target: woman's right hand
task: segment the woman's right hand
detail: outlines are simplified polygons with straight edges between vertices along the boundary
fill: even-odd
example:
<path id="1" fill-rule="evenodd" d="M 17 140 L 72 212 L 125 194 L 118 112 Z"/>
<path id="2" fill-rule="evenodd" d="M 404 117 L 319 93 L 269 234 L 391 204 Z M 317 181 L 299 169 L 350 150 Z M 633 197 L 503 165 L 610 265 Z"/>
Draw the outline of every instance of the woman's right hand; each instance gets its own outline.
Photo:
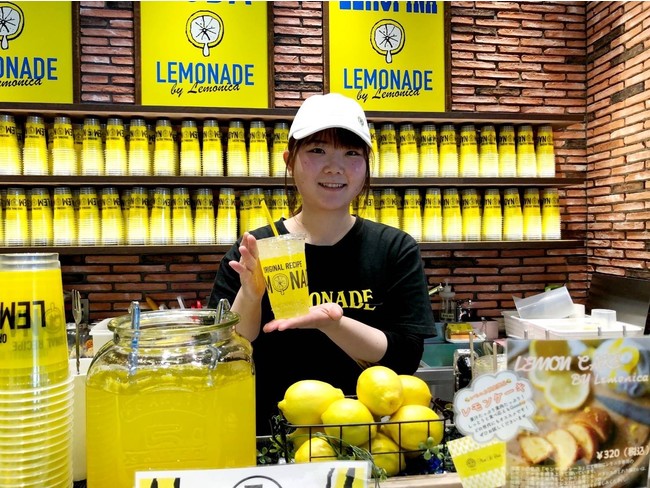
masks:
<path id="1" fill-rule="evenodd" d="M 239 261 L 230 261 L 229 264 L 231 268 L 239 274 L 241 285 L 240 292 L 244 293 L 247 299 L 260 301 L 265 291 L 265 285 L 263 276 L 259 262 L 259 255 L 255 237 L 245 231 L 242 237 L 241 243 L 239 247 L 239 251 L 241 255 Z"/>

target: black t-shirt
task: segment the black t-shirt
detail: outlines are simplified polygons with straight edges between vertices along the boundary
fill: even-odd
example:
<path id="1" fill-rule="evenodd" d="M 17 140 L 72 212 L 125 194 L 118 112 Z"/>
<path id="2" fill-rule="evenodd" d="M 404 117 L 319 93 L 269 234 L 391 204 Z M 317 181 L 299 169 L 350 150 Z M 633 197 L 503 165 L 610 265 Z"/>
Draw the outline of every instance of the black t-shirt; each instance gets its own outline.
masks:
<path id="1" fill-rule="evenodd" d="M 344 315 L 385 331 L 388 339 L 388 349 L 380 363 L 402 374 L 413 374 L 417 368 L 422 355 L 423 337 L 434 335 L 434 322 L 418 244 L 411 236 L 398 229 L 357 217 L 353 227 L 337 244 L 330 246 L 306 245 L 308 283 L 313 306 L 325 302 L 334 302 L 342 306 Z M 361 367 L 319 330 L 301 329 L 267 333 L 261 332 L 252 343 L 256 374 L 257 435 L 269 434 L 269 418 L 278 413 L 277 405 L 290 385 L 302 379 L 316 379 L 327 382 L 349 394 L 355 394 L 356 383 Z M 226 298 L 232 303 L 240 286 L 239 275 L 226 263 L 240 258 L 239 240 L 225 255 L 217 274 L 208 306 L 215 308 L 220 298 Z M 262 321 L 260 327 L 274 319 L 266 293 L 262 300 Z M 273 236 L 270 226 L 266 226 L 251 232 L 257 239 Z M 276 225 L 280 233 L 289 233 L 280 220 Z"/>

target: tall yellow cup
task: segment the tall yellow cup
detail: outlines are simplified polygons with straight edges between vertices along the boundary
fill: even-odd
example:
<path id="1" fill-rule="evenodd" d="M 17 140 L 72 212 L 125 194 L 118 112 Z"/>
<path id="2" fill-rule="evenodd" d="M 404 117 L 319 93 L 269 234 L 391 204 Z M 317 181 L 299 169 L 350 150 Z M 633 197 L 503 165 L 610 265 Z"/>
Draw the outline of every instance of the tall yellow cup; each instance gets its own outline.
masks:
<path id="1" fill-rule="evenodd" d="M 305 253 L 305 236 L 298 234 L 286 234 L 257 240 L 260 262 L 266 285 L 267 292 L 275 318 L 290 318 L 306 314 L 311 304 L 309 294 Z"/>
<path id="2" fill-rule="evenodd" d="M 31 207 L 29 223 L 30 231 L 30 244 L 33 246 L 47 246 L 52 245 L 53 240 L 52 217 L 52 202 L 48 188 L 33 188 L 30 192 Z"/>
<path id="3" fill-rule="evenodd" d="M 0 316 L 0 390 L 6 390 L 45 387 L 63 382 L 68 378 L 68 354 L 61 272 L 57 254 L 36 254 L 14 254 L 0 255 L 0 294 L 3 312 Z"/>
<path id="4" fill-rule="evenodd" d="M 23 188 L 11 187 L 7 189 L 6 199 L 5 222 L 5 245 L 10 246 L 28 246 L 30 241 L 29 236 L 28 203 L 26 193 Z"/>

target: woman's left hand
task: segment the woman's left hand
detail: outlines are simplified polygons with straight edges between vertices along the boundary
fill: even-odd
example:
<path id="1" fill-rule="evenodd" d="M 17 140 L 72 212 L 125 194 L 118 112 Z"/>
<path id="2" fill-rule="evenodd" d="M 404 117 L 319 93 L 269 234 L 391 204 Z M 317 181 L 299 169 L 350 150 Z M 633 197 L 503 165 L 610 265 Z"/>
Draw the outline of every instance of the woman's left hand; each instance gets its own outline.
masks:
<path id="1" fill-rule="evenodd" d="M 330 303 L 323 304 L 311 307 L 307 314 L 297 317 L 286 319 L 276 319 L 266 324 L 263 328 L 263 332 L 281 331 L 289 329 L 297 329 L 301 328 L 326 330 L 324 329 L 337 325 L 343 316 L 343 310 L 338 304 Z"/>

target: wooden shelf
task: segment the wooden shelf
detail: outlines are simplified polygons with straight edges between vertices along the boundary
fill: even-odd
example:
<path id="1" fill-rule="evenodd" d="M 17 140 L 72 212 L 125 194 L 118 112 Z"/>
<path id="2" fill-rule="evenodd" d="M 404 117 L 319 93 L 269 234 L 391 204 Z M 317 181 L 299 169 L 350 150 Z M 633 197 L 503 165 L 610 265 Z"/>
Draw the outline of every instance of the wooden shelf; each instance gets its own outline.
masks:
<path id="1" fill-rule="evenodd" d="M 233 120 L 231 119 L 275 121 L 290 121 L 295 115 L 297 108 L 246 109 L 240 108 L 194 107 L 145 106 L 128 104 L 69 104 L 17 103 L 2 103 L 1 111 L 14 114 L 49 116 L 66 116 L 79 119 L 87 116 L 132 118 L 136 117 L 148 119 L 167 118 L 174 120 L 189 119 L 203 120 L 211 118 Z M 550 114 L 528 113 L 485 112 L 390 112 L 366 111 L 369 122 L 418 123 L 446 123 L 457 124 L 472 123 L 478 125 L 491 123 L 500 124 L 516 124 L 549 125 L 558 128 L 585 122 L 585 116 L 580 114 Z"/>
<path id="2" fill-rule="evenodd" d="M 261 186 L 284 187 L 286 180 L 282 177 L 204 177 L 158 176 L 147 177 L 141 176 L 3 176 L 2 186 L 36 186 L 41 185 L 52 186 L 56 185 L 67 186 L 178 186 L 196 187 L 216 186 L 223 187 L 248 187 Z M 374 188 L 389 187 L 433 187 L 437 186 L 452 187 L 559 187 L 584 185 L 584 177 L 571 177 L 558 178 L 408 178 L 372 178 L 371 183 Z"/>
<path id="3" fill-rule="evenodd" d="M 61 255 L 135 255 L 166 254 L 219 254 L 224 253 L 230 249 L 232 245 L 172 245 L 162 246 L 158 245 L 142 246 L 124 245 L 120 246 L 66 246 L 0 247 L 0 253 L 57 253 Z M 478 241 L 424 242 L 420 243 L 421 250 L 456 250 L 479 249 L 560 249 L 578 247 L 584 247 L 584 241 L 577 239 L 564 239 L 560 240 L 503 241 Z"/>

